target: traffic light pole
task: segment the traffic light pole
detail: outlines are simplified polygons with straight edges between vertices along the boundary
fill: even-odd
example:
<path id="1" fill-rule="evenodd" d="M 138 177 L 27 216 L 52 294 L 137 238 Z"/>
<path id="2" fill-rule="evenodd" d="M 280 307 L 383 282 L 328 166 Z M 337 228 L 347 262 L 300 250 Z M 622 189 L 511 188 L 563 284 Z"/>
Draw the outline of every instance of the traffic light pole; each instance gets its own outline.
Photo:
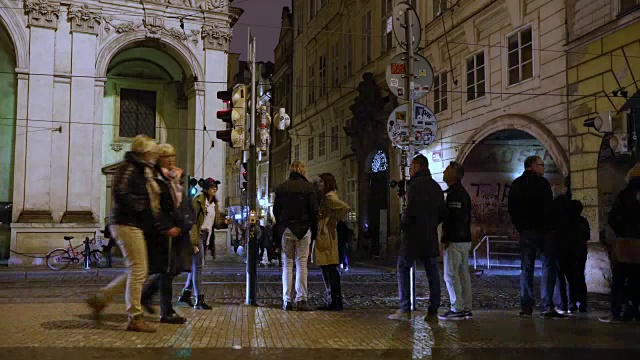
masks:
<path id="1" fill-rule="evenodd" d="M 250 139 L 249 147 L 248 180 L 248 187 L 247 191 L 249 199 L 249 210 L 256 210 L 257 194 L 257 188 L 256 179 L 257 175 L 256 132 L 256 113 L 257 109 L 256 98 L 256 62 L 255 55 L 256 41 L 249 28 L 248 34 L 249 40 L 249 51 L 248 55 L 251 68 L 251 86 L 249 140 Z M 255 235 L 255 230 L 251 229 L 258 224 L 252 224 L 250 219 L 248 228 L 246 232 L 247 256 L 246 281 L 246 294 L 245 305 L 257 305 L 256 297 L 257 287 L 257 240 Z"/>

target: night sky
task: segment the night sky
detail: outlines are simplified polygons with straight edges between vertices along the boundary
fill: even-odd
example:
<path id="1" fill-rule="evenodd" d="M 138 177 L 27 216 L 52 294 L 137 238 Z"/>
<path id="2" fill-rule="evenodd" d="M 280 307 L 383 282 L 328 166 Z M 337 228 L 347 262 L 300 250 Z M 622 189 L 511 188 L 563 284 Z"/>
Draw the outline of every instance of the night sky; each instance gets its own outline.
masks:
<path id="1" fill-rule="evenodd" d="M 274 61 L 274 49 L 277 44 L 280 31 L 282 9 L 285 5 L 291 7 L 291 0 L 235 0 L 231 4 L 231 6 L 241 8 L 245 11 L 233 28 L 233 37 L 230 50 L 233 53 L 241 53 L 240 60 L 246 60 L 247 46 L 247 28 L 250 26 L 257 42 L 256 57 L 258 61 Z"/>

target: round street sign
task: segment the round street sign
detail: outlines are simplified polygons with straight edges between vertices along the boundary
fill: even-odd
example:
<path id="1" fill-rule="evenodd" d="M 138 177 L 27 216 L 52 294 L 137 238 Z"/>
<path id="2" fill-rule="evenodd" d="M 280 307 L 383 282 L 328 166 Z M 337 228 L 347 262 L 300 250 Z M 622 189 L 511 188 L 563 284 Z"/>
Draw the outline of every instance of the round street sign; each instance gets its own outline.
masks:
<path id="1" fill-rule="evenodd" d="M 394 7 L 392 24 L 393 32 L 399 44 L 403 49 L 407 50 L 407 45 L 408 43 L 406 35 L 406 24 L 405 13 L 409 12 L 412 19 L 412 26 L 411 28 L 412 40 L 414 44 L 414 48 L 417 49 L 421 40 L 421 27 L 419 18 L 415 10 L 408 2 L 401 2 Z"/>
<path id="2" fill-rule="evenodd" d="M 399 99 L 408 100 L 411 92 L 406 86 L 407 58 L 409 53 L 403 52 L 393 57 L 390 64 L 386 67 L 386 78 L 390 91 L 396 95 Z M 413 84 L 414 99 L 420 98 L 430 91 L 434 80 L 434 73 L 431 65 L 426 58 L 416 53 L 414 54 L 413 77 L 411 80 Z"/>
<path id="3" fill-rule="evenodd" d="M 437 129 L 437 121 L 435 116 L 431 110 L 425 105 L 418 103 L 414 103 L 413 114 L 413 127 L 411 128 L 407 122 L 408 114 L 408 104 L 404 104 L 399 106 L 393 110 L 388 119 L 387 130 L 389 138 L 395 147 L 408 151 L 411 144 L 416 151 L 424 149 L 436 139 Z"/>

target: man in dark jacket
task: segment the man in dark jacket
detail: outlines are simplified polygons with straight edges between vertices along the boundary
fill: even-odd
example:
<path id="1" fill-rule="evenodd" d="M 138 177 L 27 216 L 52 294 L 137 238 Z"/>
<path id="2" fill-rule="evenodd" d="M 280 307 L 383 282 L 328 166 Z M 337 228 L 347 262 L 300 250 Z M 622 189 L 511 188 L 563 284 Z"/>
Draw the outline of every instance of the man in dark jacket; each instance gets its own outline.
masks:
<path id="1" fill-rule="evenodd" d="M 627 176 L 627 185 L 618 195 L 609 213 L 608 222 L 611 228 L 615 233 L 616 239 L 611 256 L 612 262 L 612 282 L 610 298 L 610 304 L 611 312 L 610 316 L 600 318 L 600 322 L 611 323 L 617 323 L 630 320 L 634 317 L 640 321 L 640 162 L 630 170 Z M 623 305 L 627 305 L 627 308 L 623 316 Z M 625 295 L 625 282 L 627 282 L 628 290 Z"/>
<path id="2" fill-rule="evenodd" d="M 401 237 L 397 268 L 400 302 L 400 309 L 388 318 L 392 320 L 407 320 L 411 318 L 410 281 L 410 271 L 415 261 L 421 259 L 424 263 L 429 284 L 430 302 L 428 310 L 428 317 L 436 316 L 440 305 L 441 295 L 440 279 L 437 261 L 439 254 L 439 246 L 437 230 L 445 215 L 445 205 L 443 192 L 439 184 L 433 180 L 429 171 L 427 158 L 421 154 L 413 159 L 410 169 L 411 180 L 408 184 L 407 201 L 401 224 L 403 232 Z"/>
<path id="3" fill-rule="evenodd" d="M 302 162 L 296 161 L 291 166 L 289 180 L 280 185 L 276 190 L 273 212 L 279 229 L 278 233 L 282 233 L 283 290 L 283 309 L 288 310 L 293 310 L 291 282 L 294 258 L 296 265 L 296 310 L 301 311 L 311 310 L 307 304 L 307 264 L 309 256 L 311 242 L 316 239 L 318 228 L 318 206 L 315 188 L 306 178 L 306 167 Z"/>
<path id="4" fill-rule="evenodd" d="M 471 248 L 471 201 L 470 196 L 461 182 L 464 176 L 464 168 L 456 162 L 451 162 L 444 172 L 444 180 L 449 187 L 446 191 L 446 214 L 442 229 L 442 243 L 444 247 L 444 278 L 450 298 L 451 309 L 444 314 L 439 315 L 439 319 L 446 320 L 468 319 L 472 317 L 471 309 L 472 305 L 472 294 L 469 270 L 469 252 Z"/>
<path id="5" fill-rule="evenodd" d="M 553 208 L 553 196 L 550 184 L 544 177 L 544 162 L 539 156 L 530 156 L 524 161 L 525 172 L 511 184 L 508 202 L 508 208 L 512 221 L 520 235 L 521 255 L 521 278 L 520 278 L 522 317 L 528 317 L 532 315 L 534 303 L 533 296 L 533 284 L 535 260 L 538 252 L 543 252 L 543 274 L 541 287 L 542 309 L 542 316 L 546 318 L 565 318 L 565 316 L 556 312 L 554 308 L 553 293 L 556 281 L 556 259 L 554 245 L 550 235 L 552 228 L 552 221 L 551 216 Z"/>

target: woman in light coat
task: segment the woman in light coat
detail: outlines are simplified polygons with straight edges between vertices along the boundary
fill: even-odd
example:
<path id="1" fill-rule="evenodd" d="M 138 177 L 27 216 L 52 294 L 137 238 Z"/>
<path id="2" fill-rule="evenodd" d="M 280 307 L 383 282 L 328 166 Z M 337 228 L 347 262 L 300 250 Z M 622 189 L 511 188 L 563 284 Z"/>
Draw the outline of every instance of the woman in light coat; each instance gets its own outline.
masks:
<path id="1" fill-rule="evenodd" d="M 318 310 L 333 311 L 341 311 L 343 308 L 341 288 L 339 272 L 337 268 L 339 263 L 339 250 L 336 227 L 339 220 L 349 209 L 349 205 L 338 198 L 337 191 L 337 186 L 335 178 L 331 173 L 324 173 L 320 175 L 320 180 L 317 184 L 319 193 L 321 197 L 320 204 L 320 212 L 318 218 L 318 234 L 314 244 L 313 255 L 314 253 L 314 262 L 321 267 L 324 282 L 327 293 L 327 305 L 318 307 Z"/>

